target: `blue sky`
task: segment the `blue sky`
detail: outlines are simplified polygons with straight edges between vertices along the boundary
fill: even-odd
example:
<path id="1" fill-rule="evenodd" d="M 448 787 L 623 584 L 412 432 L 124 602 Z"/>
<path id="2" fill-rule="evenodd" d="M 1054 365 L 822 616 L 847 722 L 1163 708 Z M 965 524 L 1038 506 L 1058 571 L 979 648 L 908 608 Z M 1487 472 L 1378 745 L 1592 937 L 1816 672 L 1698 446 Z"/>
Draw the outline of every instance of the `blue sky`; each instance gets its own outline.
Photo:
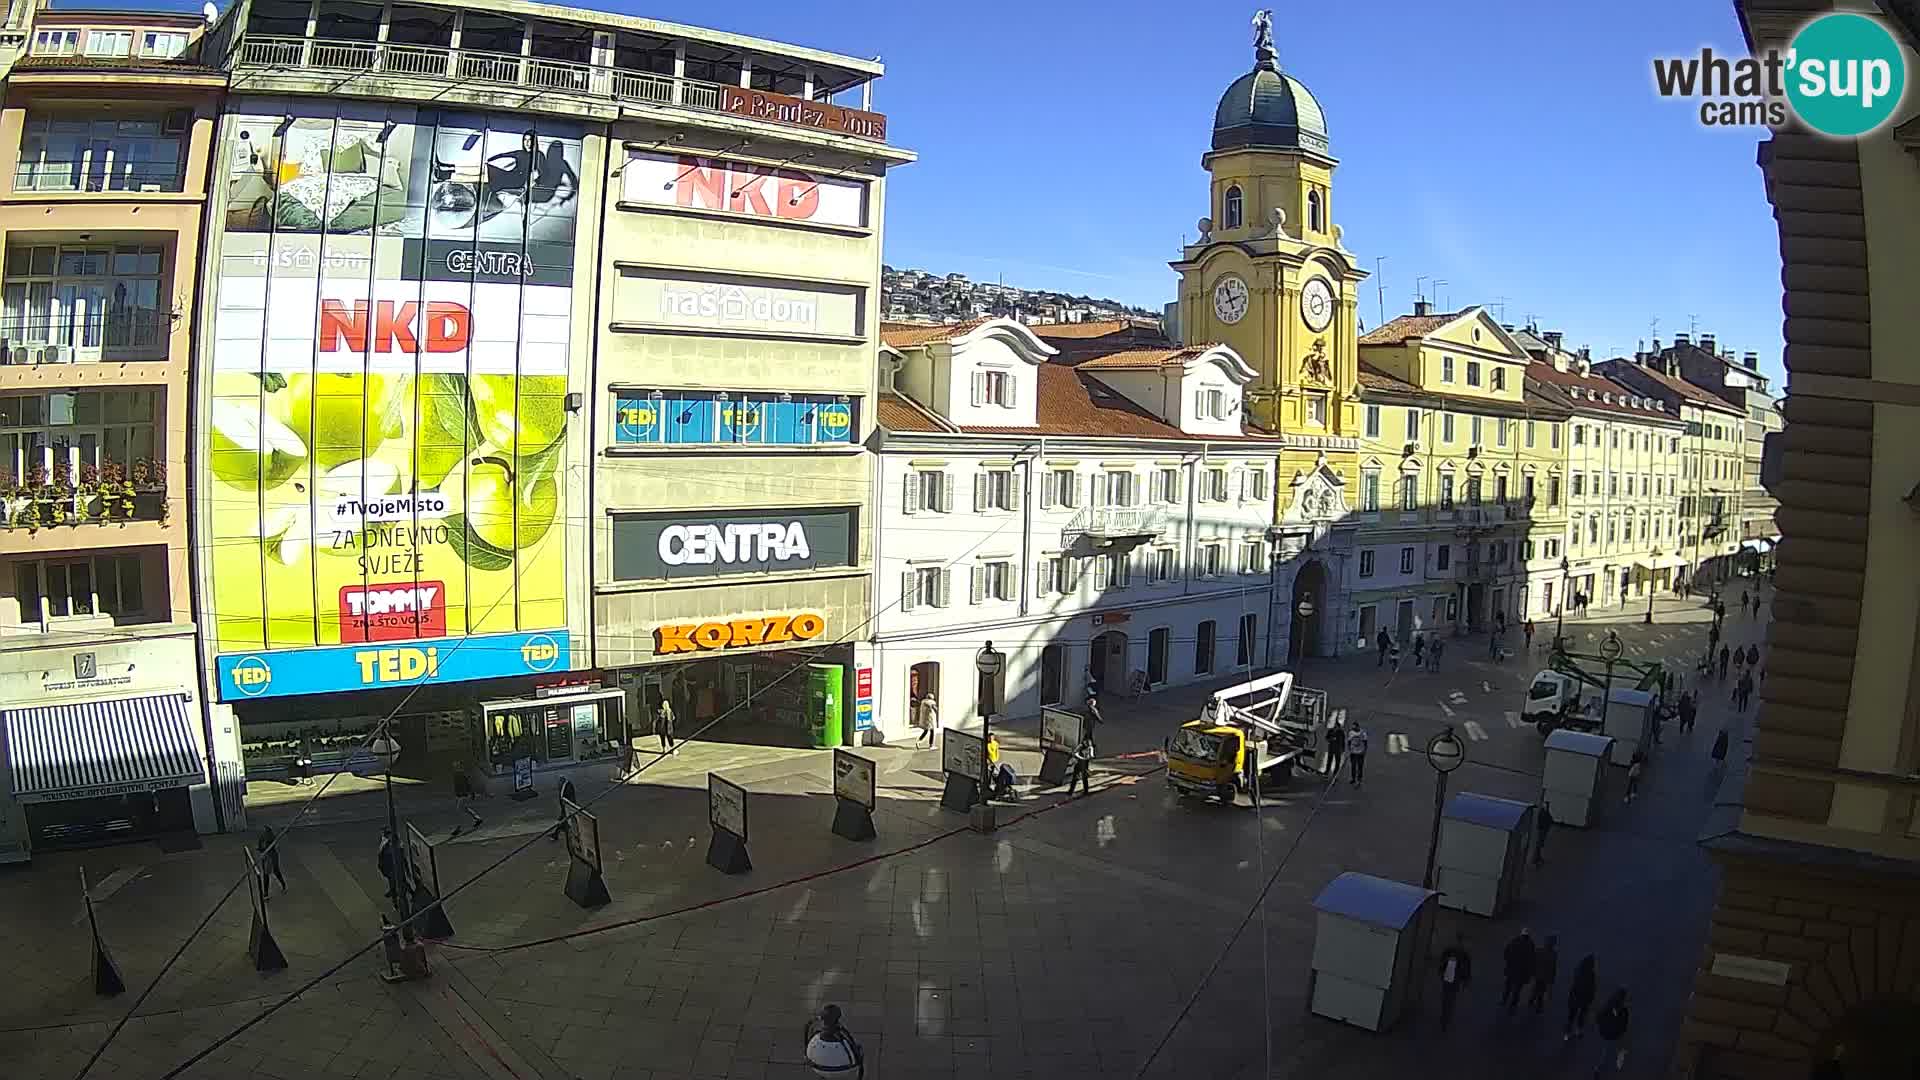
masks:
<path id="1" fill-rule="evenodd" d="M 1778 243 L 1755 161 L 1756 129 L 1706 130 L 1689 104 L 1658 99 L 1652 89 L 1652 56 L 1745 51 L 1730 0 L 1625 0 L 1601 9 L 1526 2 L 1289 5 L 1271 0 L 1282 66 L 1306 83 L 1325 107 L 1338 168 L 1333 206 L 1349 247 L 1367 262 L 1385 255 L 1386 315 L 1410 308 L 1416 274 L 1450 281 L 1439 298 L 1452 307 L 1505 297 L 1507 322 L 1533 315 L 1599 355 L 1630 351 L 1657 317 L 1661 339 L 1688 329 L 1690 315 L 1729 348 L 1759 351 L 1765 370 L 1781 372 Z M 644 14 L 883 59 L 889 72 L 875 87 L 875 108 L 889 115 L 892 140 L 917 150 L 922 160 L 892 174 L 885 255 L 888 262 L 1097 294 L 1155 307 L 1172 297 L 1176 278 L 1165 264 L 1207 208 L 1200 162 L 1220 92 L 1252 64 L 1249 3 L 1018 3 L 984 0 L 959 8 L 864 2 L 822 5 L 743 0 L 728 4 L 648 0 Z M 1372 280 L 1361 309 L 1369 326 L 1378 320 Z"/>

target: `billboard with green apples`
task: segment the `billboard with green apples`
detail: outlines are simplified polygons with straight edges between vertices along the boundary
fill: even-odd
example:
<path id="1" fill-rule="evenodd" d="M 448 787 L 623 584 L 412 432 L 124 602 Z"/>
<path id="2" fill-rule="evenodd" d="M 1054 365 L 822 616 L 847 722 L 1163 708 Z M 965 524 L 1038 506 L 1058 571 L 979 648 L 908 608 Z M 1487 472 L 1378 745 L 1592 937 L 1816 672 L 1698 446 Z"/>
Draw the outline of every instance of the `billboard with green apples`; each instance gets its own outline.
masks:
<path id="1" fill-rule="evenodd" d="M 566 666 L 568 395 L 574 245 L 580 197 L 581 131 L 532 117 L 469 114 L 375 104 L 241 100 L 223 127 L 220 182 L 225 186 L 211 361 L 200 439 L 212 621 L 224 700 L 538 672 Z"/>

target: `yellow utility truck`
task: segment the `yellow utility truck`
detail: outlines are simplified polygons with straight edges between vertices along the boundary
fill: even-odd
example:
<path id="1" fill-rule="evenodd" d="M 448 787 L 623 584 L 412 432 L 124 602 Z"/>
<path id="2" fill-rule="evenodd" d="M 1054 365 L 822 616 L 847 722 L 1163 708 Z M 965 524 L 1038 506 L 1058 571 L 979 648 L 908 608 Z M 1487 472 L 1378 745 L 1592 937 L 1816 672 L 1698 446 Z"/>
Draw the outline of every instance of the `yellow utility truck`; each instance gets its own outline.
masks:
<path id="1" fill-rule="evenodd" d="M 1197 719 L 1184 723 L 1165 744 L 1168 783 L 1177 795 L 1216 799 L 1231 805 L 1243 794 L 1252 794 L 1256 775 L 1262 791 L 1283 785 L 1298 762 L 1311 769 L 1325 724 L 1326 692 L 1294 685 L 1293 673 L 1281 672 L 1224 688 L 1210 696 Z"/>

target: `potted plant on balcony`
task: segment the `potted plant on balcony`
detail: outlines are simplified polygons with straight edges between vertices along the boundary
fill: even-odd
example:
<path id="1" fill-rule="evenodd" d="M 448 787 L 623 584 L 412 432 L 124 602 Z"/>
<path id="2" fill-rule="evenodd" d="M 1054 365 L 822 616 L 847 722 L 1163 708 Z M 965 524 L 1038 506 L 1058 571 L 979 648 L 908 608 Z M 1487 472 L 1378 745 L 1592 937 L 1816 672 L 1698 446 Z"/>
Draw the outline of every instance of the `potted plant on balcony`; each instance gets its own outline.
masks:
<path id="1" fill-rule="evenodd" d="M 78 523 L 104 518 L 103 501 L 101 491 L 103 484 L 101 468 L 84 462 L 80 467 L 73 502 L 73 520 Z"/>
<path id="2" fill-rule="evenodd" d="M 122 486 L 122 511 L 131 519 L 164 521 L 167 515 L 166 475 L 164 462 L 152 459 L 136 459 L 128 470 Z"/>
<path id="3" fill-rule="evenodd" d="M 15 520 L 31 500 L 19 478 L 10 471 L 0 471 L 0 527 L 12 527 L 19 523 Z"/>
<path id="4" fill-rule="evenodd" d="M 76 491 L 72 476 L 66 468 L 60 468 L 55 471 L 42 487 L 38 499 L 45 507 L 47 512 L 43 520 L 51 524 L 73 524 L 76 501 Z"/>

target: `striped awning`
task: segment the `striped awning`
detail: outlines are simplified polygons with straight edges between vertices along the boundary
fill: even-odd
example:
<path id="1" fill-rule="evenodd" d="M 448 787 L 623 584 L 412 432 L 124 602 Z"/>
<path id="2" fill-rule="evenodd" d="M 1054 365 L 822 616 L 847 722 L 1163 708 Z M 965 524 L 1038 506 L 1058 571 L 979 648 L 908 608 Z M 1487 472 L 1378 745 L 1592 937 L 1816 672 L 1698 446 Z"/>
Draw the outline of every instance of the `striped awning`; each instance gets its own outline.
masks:
<path id="1" fill-rule="evenodd" d="M 204 772 L 182 693 L 5 709 L 4 718 L 12 793 L 21 802 L 52 802 L 164 789 L 202 782 Z"/>

